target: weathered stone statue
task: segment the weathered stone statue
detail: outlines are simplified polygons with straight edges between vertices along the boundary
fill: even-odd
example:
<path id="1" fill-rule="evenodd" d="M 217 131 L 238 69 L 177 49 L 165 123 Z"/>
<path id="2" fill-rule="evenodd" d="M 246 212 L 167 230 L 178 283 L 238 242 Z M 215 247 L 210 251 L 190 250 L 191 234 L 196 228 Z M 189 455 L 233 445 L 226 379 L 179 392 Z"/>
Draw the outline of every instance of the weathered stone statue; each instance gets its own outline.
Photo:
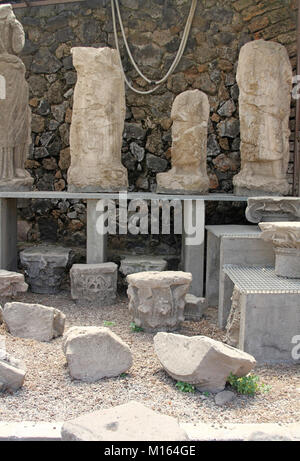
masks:
<path id="1" fill-rule="evenodd" d="M 17 55 L 23 49 L 25 42 L 25 35 L 21 25 L 14 15 L 11 4 L 0 5 L 0 190 L 27 190 L 31 188 L 34 180 L 24 168 L 25 162 L 31 142 L 31 112 L 28 104 L 29 94 L 28 87 L 25 77 L 25 67 L 23 63 Z"/>
<path id="2" fill-rule="evenodd" d="M 288 55 L 285 47 L 278 43 L 261 40 L 246 43 L 241 49 L 237 73 L 237 80 L 240 91 L 239 101 L 241 142 L 241 172 L 233 178 L 236 194 L 253 196 L 258 195 L 288 195 L 289 187 L 286 177 L 289 159 L 289 123 L 292 81 L 292 70 Z"/>
<path id="3" fill-rule="evenodd" d="M 70 139 L 71 165 L 68 171 L 68 190 L 89 192 L 126 190 L 128 186 L 127 169 L 121 164 L 121 151 L 125 114 L 125 92 L 124 81 L 119 62 L 117 51 L 109 48 L 78 47 L 72 49 L 73 62 L 78 74 L 78 78 L 75 89 Z"/>
<path id="4" fill-rule="evenodd" d="M 208 97 L 202 92 L 198 90 L 189 90 L 180 94 L 175 98 L 172 109 L 171 116 L 173 121 L 172 132 L 172 147 L 171 151 L 172 159 L 172 167 L 170 171 L 166 173 L 161 173 L 157 175 L 157 193 L 163 193 L 196 194 L 203 194 L 207 193 L 209 186 L 209 179 L 207 175 L 206 157 L 207 147 L 207 130 L 209 114 L 209 106 Z"/>

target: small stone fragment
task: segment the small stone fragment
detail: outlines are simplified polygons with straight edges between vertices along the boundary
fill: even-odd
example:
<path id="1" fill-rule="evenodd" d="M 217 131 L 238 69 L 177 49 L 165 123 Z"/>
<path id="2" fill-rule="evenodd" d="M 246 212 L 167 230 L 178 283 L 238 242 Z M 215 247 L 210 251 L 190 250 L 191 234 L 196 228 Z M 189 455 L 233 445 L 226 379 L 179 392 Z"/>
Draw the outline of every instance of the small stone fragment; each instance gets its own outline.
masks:
<path id="1" fill-rule="evenodd" d="M 195 295 L 191 294 L 187 294 L 185 297 L 185 305 L 184 314 L 185 320 L 192 321 L 199 321 L 203 317 L 204 313 L 208 306 L 206 298 L 196 297 Z"/>

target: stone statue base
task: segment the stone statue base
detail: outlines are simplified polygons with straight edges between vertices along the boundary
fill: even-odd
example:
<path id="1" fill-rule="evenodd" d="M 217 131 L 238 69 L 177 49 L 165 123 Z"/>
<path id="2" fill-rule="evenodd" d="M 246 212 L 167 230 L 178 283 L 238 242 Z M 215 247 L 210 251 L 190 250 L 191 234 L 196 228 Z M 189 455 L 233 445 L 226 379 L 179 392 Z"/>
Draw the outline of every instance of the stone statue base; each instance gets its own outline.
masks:
<path id="1" fill-rule="evenodd" d="M 68 186 L 68 192 L 84 192 L 88 193 L 99 192 L 112 192 L 127 191 L 128 187 L 128 176 L 127 169 L 122 166 L 116 169 L 116 165 L 112 165 L 110 169 L 101 170 L 101 177 L 100 175 L 96 178 L 87 177 L 89 178 L 82 177 L 81 182 L 75 180 L 72 175 L 72 172 L 70 172 L 68 178 L 71 182 Z"/>
<path id="2" fill-rule="evenodd" d="M 0 191 L 6 192 L 6 191 L 10 192 L 14 192 L 31 191 L 33 185 L 34 179 L 30 177 L 27 178 L 15 178 L 8 180 L 1 180 L 0 183 Z"/>
<path id="3" fill-rule="evenodd" d="M 258 176 L 253 177 L 246 175 L 241 172 L 233 178 L 234 194 L 240 196 L 248 196 L 252 197 L 259 196 L 281 196 L 288 195 L 290 186 L 286 179 L 279 179 L 264 177 L 259 178 Z"/>
<path id="4" fill-rule="evenodd" d="M 208 193 L 209 185 L 209 181 L 208 177 L 204 177 L 199 175 L 195 175 L 179 174 L 173 173 L 171 169 L 169 172 L 157 174 L 157 187 L 156 192 L 159 193 L 181 194 L 185 195 L 188 194 L 192 194 L 203 195 Z"/>

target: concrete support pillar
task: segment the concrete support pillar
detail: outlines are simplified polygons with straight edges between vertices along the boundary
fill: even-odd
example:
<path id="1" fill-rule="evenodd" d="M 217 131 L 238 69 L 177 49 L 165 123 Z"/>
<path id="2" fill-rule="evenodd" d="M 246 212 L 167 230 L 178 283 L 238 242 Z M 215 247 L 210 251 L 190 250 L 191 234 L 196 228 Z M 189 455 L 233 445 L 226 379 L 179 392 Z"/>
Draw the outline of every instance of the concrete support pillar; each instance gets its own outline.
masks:
<path id="1" fill-rule="evenodd" d="M 97 211 L 97 206 L 98 200 L 94 199 L 88 199 L 87 202 L 87 264 L 93 264 L 106 262 L 107 256 L 107 234 L 102 233 L 98 233 L 99 225 L 104 231 L 104 222 L 102 226 L 100 220 L 98 220 L 101 213 L 100 211 Z"/>
<path id="2" fill-rule="evenodd" d="M 205 200 L 184 200 L 183 202 L 184 218 L 182 238 L 182 265 L 184 271 L 192 273 L 193 278 L 189 293 L 199 297 L 203 297 L 204 271 L 205 221 Z"/>
<path id="3" fill-rule="evenodd" d="M 10 198 L 1 198 L 0 201 L 0 269 L 3 269 L 11 271 L 17 271 L 17 200 Z"/>

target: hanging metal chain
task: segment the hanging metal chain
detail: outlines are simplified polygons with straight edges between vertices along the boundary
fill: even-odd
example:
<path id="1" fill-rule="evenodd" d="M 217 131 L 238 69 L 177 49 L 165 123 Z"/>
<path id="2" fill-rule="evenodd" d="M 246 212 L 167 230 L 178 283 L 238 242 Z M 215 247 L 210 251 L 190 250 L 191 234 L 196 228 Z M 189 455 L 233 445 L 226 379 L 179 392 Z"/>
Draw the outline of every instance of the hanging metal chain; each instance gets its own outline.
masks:
<path id="1" fill-rule="evenodd" d="M 119 0 L 111 0 L 112 15 L 113 23 L 113 27 L 116 47 L 118 52 L 120 62 L 125 81 L 129 88 L 133 91 L 139 94 L 150 94 L 157 90 L 169 77 L 172 74 L 179 63 L 183 55 L 189 35 L 195 12 L 197 4 L 197 0 L 192 0 L 190 11 L 181 41 L 178 51 L 174 60 L 168 71 L 164 77 L 158 81 L 154 81 L 149 79 L 141 72 L 136 63 L 133 57 L 128 44 L 125 33 L 122 18 L 120 12 L 119 4 Z M 147 91 L 141 91 L 133 87 L 127 78 L 123 66 L 119 46 L 118 36 L 117 32 L 116 17 L 115 8 L 116 8 L 120 25 L 122 35 L 126 49 L 133 66 L 142 79 L 146 81 L 149 84 L 153 84 L 157 86 Z"/>

